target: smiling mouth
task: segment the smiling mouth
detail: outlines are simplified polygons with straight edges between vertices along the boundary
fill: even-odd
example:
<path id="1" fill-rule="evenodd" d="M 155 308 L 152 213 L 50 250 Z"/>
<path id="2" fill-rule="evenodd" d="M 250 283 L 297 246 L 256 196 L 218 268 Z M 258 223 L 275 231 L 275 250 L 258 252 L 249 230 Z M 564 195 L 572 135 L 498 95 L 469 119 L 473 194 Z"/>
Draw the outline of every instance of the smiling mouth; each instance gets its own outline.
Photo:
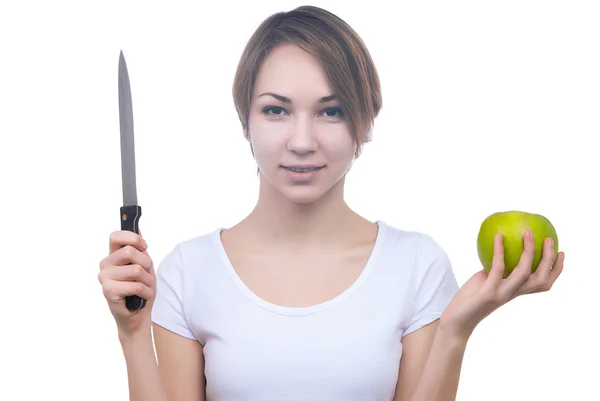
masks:
<path id="1" fill-rule="evenodd" d="M 326 166 L 318 166 L 304 167 L 284 166 L 280 166 L 283 168 L 290 171 L 299 173 L 303 173 L 317 171 L 325 167 Z"/>

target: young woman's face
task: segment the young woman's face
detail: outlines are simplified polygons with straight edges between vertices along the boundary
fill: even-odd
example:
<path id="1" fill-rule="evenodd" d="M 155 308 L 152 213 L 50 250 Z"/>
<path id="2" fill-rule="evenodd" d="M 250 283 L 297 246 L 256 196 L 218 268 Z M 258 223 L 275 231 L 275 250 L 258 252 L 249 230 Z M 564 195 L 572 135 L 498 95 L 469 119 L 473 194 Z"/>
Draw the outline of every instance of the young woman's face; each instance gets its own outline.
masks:
<path id="1" fill-rule="evenodd" d="M 265 185 L 270 185 L 288 199 L 298 203 L 308 203 L 316 200 L 336 186 L 346 174 L 354 158 L 356 147 L 343 112 L 334 96 L 318 59 L 296 46 L 284 45 L 273 50 L 263 64 L 255 84 L 247 134 Z"/>

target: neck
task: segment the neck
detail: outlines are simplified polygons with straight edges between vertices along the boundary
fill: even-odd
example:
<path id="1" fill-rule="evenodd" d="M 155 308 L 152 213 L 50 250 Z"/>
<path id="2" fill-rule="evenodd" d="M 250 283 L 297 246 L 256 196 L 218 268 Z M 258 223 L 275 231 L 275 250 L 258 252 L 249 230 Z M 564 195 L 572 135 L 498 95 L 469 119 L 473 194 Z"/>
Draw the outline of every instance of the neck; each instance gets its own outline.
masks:
<path id="1" fill-rule="evenodd" d="M 350 225 L 355 224 L 360 217 L 347 205 L 343 197 L 343 179 L 317 201 L 305 204 L 300 204 L 289 201 L 276 191 L 266 182 L 261 182 L 258 201 L 254 209 L 246 219 L 246 224 L 256 236 L 275 243 L 284 241 L 291 244 L 306 243 L 319 243 L 343 238 Z"/>

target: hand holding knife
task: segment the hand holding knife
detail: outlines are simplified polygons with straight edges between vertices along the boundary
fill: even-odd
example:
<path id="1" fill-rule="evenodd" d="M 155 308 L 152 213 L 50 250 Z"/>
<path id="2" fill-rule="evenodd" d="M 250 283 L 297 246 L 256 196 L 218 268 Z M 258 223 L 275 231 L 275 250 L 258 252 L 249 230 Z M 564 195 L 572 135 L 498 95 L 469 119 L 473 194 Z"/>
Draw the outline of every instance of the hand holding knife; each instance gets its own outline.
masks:
<path id="1" fill-rule="evenodd" d="M 139 220 L 142 214 L 141 206 L 138 205 L 137 194 L 135 160 L 134 132 L 133 119 L 132 102 L 129 77 L 123 53 L 121 50 L 119 60 L 118 83 L 120 130 L 121 159 L 122 179 L 123 204 L 120 209 L 121 217 L 121 230 L 126 230 L 139 234 Z M 139 310 L 144 308 L 146 304 L 146 300 L 134 295 L 126 297 L 126 306 L 130 311 Z"/>

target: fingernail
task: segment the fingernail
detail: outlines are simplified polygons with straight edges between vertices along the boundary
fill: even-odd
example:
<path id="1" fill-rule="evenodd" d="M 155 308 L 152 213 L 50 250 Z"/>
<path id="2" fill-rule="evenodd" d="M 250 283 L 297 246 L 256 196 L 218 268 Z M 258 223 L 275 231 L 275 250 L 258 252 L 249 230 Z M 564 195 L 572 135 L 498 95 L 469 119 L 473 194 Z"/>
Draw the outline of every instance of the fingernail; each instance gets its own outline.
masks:
<path id="1" fill-rule="evenodd" d="M 550 238 L 549 241 L 549 246 L 552 247 L 553 247 L 554 244 L 553 239 Z"/>
<path id="2" fill-rule="evenodd" d="M 143 249 L 147 249 L 147 245 L 148 246 L 145 240 L 144 241 L 143 239 L 141 244 Z"/>

